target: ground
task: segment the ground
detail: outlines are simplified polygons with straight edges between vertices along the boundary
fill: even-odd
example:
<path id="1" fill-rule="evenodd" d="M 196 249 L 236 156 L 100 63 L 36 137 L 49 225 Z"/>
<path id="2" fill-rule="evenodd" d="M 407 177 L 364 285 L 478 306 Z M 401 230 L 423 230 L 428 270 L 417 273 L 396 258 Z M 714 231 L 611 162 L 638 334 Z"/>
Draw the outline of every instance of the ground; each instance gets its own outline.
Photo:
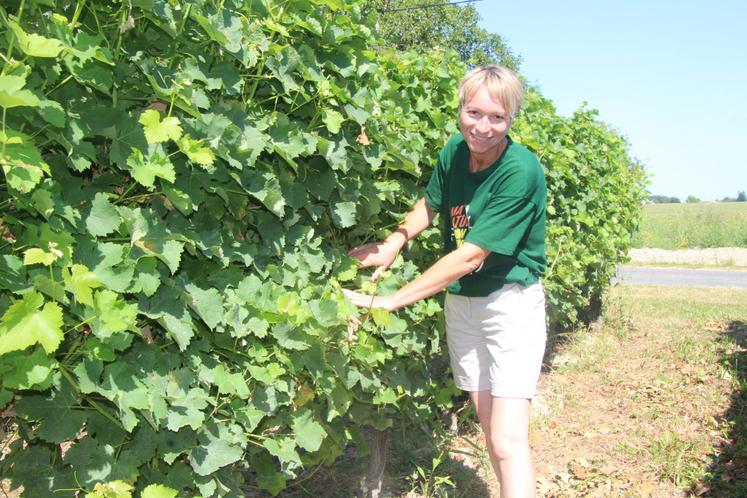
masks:
<path id="1" fill-rule="evenodd" d="M 587 329 L 555 337 L 540 384 L 540 394 L 535 401 L 531 437 L 538 478 L 538 497 L 624 497 L 747 496 L 747 443 L 744 439 L 744 398 L 747 327 L 747 291 L 726 289 L 686 289 L 628 286 L 613 288 L 608 300 L 605 321 Z M 484 496 L 499 497 L 499 492 L 483 456 L 471 451 L 490 492 Z M 455 445 L 463 450 L 481 442 L 478 433 L 466 436 L 472 443 Z M 456 490 L 439 496 L 472 496 Z"/>

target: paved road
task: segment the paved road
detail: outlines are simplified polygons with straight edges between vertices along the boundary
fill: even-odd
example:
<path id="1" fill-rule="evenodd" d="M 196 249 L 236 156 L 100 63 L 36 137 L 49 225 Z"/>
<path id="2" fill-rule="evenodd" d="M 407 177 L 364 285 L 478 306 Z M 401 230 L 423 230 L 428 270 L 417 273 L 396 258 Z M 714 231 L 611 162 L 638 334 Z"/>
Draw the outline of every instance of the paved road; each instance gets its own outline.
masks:
<path id="1" fill-rule="evenodd" d="M 623 266 L 618 269 L 616 280 L 624 284 L 656 285 L 696 287 L 728 287 L 747 288 L 747 271 L 734 271 L 699 269 L 650 268 Z"/>

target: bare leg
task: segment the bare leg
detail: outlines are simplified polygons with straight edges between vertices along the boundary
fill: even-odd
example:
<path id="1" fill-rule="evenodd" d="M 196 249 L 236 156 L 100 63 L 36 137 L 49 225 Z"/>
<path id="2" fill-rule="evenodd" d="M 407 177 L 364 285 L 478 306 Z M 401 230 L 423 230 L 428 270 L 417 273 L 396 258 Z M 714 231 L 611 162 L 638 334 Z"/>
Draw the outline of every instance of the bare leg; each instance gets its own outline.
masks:
<path id="1" fill-rule="evenodd" d="M 486 440 L 486 444 L 493 469 L 499 481 L 501 480 L 500 471 L 500 466 L 497 458 L 490 443 L 491 439 L 491 424 L 490 424 L 492 409 L 492 397 L 489 391 L 478 391 L 476 392 L 469 392 L 470 398 L 474 406 Z"/>
<path id="2" fill-rule="evenodd" d="M 479 420 L 485 434 L 488 450 L 493 467 L 500 484 L 502 498 L 531 498 L 535 496 L 536 479 L 532 462 L 528 436 L 530 404 L 528 399 L 497 398 L 490 395 L 489 391 L 470 392 L 470 396 L 475 406 Z"/>

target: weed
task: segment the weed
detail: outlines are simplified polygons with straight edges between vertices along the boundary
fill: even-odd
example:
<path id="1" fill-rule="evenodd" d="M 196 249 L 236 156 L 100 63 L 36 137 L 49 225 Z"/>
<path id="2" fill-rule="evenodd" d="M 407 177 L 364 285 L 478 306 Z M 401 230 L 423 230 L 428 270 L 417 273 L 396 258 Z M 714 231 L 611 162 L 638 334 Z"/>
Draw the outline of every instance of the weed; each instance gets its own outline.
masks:
<path id="1" fill-rule="evenodd" d="M 430 469 L 425 469 L 419 465 L 416 466 L 416 471 L 407 479 L 421 498 L 440 498 L 449 496 L 448 489 L 454 489 L 456 485 L 448 475 L 438 475 L 439 468 L 444 461 L 444 454 L 443 450 L 440 454 L 432 459 Z"/>
<path id="2" fill-rule="evenodd" d="M 670 480 L 677 486 L 690 485 L 698 479 L 702 473 L 697 451 L 692 442 L 666 430 L 660 437 L 652 442 L 649 452 L 654 462 L 658 467 L 661 476 Z"/>

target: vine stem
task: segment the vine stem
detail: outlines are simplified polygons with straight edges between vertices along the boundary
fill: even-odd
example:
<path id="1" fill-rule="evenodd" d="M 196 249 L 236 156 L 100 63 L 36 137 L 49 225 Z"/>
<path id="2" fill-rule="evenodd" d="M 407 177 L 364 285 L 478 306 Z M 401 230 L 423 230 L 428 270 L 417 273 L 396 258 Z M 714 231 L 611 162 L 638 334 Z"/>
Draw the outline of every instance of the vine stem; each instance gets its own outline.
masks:
<path id="1" fill-rule="evenodd" d="M 14 46 L 16 36 L 12 36 L 9 43 L 5 58 L 6 62 L 10 61 L 10 57 L 11 57 Z M 25 4 L 25 0 L 21 0 L 18 12 L 17 19 L 18 24 L 20 25 Z M 10 64 L 6 64 L 3 69 L 3 75 L 6 69 L 10 66 Z"/>
<path id="2" fill-rule="evenodd" d="M 6 149 L 7 138 L 6 133 L 6 113 L 7 109 L 3 106 L 2 119 L 2 133 L 3 135 L 2 154 L 0 157 L 1 161 L 5 161 Z"/>
<path id="3" fill-rule="evenodd" d="M 73 78 L 73 75 L 69 75 L 65 78 L 47 93 L 46 96 L 50 96 L 51 94 L 52 93 L 65 84 Z"/>
<path id="4" fill-rule="evenodd" d="M 73 17 L 70 23 L 70 29 L 74 29 L 83 10 L 85 6 L 86 2 L 86 0 L 78 0 L 75 11 L 74 12 Z"/>
<path id="5" fill-rule="evenodd" d="M 106 411 L 99 403 L 87 396 L 82 397 L 99 413 L 125 432 L 127 432 L 122 423 Z M 60 365 L 60 371 L 76 392 L 82 395 L 80 388 L 71 374 L 64 366 Z"/>
<path id="6" fill-rule="evenodd" d="M 547 270 L 545 278 L 549 278 L 553 273 L 554 267 L 560 255 L 564 240 L 561 240 L 554 258 Z"/>
<path id="7" fill-rule="evenodd" d="M 129 187 L 125 190 L 115 202 L 122 202 L 126 195 L 129 194 L 130 191 L 135 188 L 136 184 L 135 182 L 132 182 Z"/>
<path id="8" fill-rule="evenodd" d="M 140 194 L 126 198 L 122 199 L 119 199 L 115 202 L 119 203 L 128 201 L 141 198 L 145 198 L 154 196 L 159 195 L 163 195 L 163 192 L 159 191 L 157 192 L 148 193 L 144 194 Z"/>
<path id="9" fill-rule="evenodd" d="M 92 316 L 65 331 L 63 334 L 64 335 L 80 327 L 81 326 L 86 324 L 95 318 L 96 318 L 96 316 Z"/>

